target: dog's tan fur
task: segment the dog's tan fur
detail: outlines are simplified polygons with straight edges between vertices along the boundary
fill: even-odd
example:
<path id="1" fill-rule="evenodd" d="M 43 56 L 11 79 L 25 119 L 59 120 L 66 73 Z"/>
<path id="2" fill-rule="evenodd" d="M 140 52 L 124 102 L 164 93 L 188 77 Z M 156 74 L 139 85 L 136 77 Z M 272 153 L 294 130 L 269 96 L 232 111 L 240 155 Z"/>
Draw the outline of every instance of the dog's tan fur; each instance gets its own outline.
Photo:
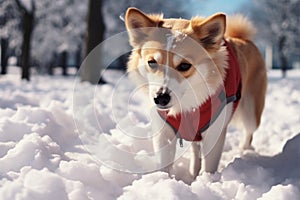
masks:
<path id="1" fill-rule="evenodd" d="M 137 76 L 138 66 L 142 64 L 147 65 L 147 60 L 153 59 L 156 52 L 160 52 L 161 58 L 157 61 L 161 66 L 155 71 L 151 72 L 151 69 L 147 68 L 148 72 L 158 74 L 163 72 L 164 65 L 168 64 L 168 67 L 176 69 L 177 64 L 172 62 L 167 63 L 166 58 L 173 59 L 174 53 L 165 51 L 158 51 L 165 48 L 161 45 L 163 41 L 151 40 L 157 35 L 150 29 L 142 33 L 134 30 L 138 28 L 155 27 L 159 27 L 176 31 L 180 31 L 196 41 L 204 48 L 213 62 L 209 63 L 206 55 L 200 53 L 196 54 L 197 50 L 187 44 L 183 44 L 176 50 L 184 55 L 193 54 L 189 59 L 195 63 L 207 61 L 207 64 L 216 66 L 219 72 L 217 76 L 214 71 L 207 70 L 207 79 L 205 80 L 208 84 L 210 88 L 217 88 L 220 83 L 219 77 L 226 78 L 227 54 L 226 49 L 221 46 L 224 39 L 228 41 L 233 48 L 239 64 L 242 78 L 242 97 L 235 116 L 241 120 L 244 125 L 246 134 L 245 139 L 242 145 L 243 148 L 250 148 L 253 133 L 260 123 L 261 116 L 263 109 L 267 83 L 266 72 L 264 61 L 258 49 L 252 41 L 255 29 L 250 21 L 240 15 L 226 17 L 223 13 L 219 13 L 207 18 L 201 17 L 195 17 L 190 20 L 182 19 L 164 19 L 162 15 L 147 15 L 135 8 L 129 8 L 126 14 L 126 26 L 129 33 L 130 43 L 134 49 L 133 50 L 128 63 L 128 71 L 137 82 L 141 84 L 144 80 L 141 77 Z M 195 66 L 185 72 L 180 72 L 184 78 L 188 78 L 195 73 Z M 247 122 L 247 113 L 254 114 L 249 118 L 254 118 L 253 123 Z M 207 171 L 213 171 L 216 169 L 204 169 Z M 147 35 L 146 39 L 140 35 Z M 182 80 L 178 77 L 179 82 Z M 142 59 L 144 63 L 140 63 Z M 206 96 L 203 101 L 207 98 Z"/>

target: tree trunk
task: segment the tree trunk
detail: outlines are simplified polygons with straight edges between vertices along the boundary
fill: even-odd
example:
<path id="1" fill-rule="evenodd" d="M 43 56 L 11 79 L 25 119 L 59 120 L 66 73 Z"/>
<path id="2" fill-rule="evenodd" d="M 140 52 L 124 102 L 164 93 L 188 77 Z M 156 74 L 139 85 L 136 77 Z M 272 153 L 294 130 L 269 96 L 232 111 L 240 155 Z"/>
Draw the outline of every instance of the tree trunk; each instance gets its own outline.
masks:
<path id="1" fill-rule="evenodd" d="M 285 78 L 286 77 L 286 73 L 288 66 L 288 61 L 286 56 L 284 52 L 284 50 L 286 42 L 286 38 L 285 36 L 281 36 L 279 39 L 279 53 L 281 66 L 282 74 L 282 78 Z"/>
<path id="2" fill-rule="evenodd" d="M 87 31 L 86 42 L 86 51 L 85 56 L 87 56 L 97 45 L 103 41 L 104 31 L 105 27 L 102 14 L 102 0 L 90 0 L 89 3 L 89 12 L 87 21 L 88 21 Z"/>
<path id="3" fill-rule="evenodd" d="M 77 70 L 79 69 L 81 65 L 82 60 L 81 56 L 82 58 L 82 47 L 80 46 L 76 52 L 76 58 L 75 62 L 77 63 L 75 63 Z"/>
<path id="4" fill-rule="evenodd" d="M 21 47 L 21 53 L 20 64 L 22 68 L 22 73 L 21 78 L 29 81 L 30 79 L 30 48 L 31 38 L 34 26 L 34 21 L 35 5 L 33 0 L 30 1 L 31 5 L 31 7 L 28 11 L 27 8 L 19 1 L 21 0 L 15 0 L 16 3 L 18 7 L 22 17 L 22 27 L 23 39 Z"/>
<path id="5" fill-rule="evenodd" d="M 54 66 L 53 62 L 51 62 L 47 65 L 49 66 L 45 66 L 45 70 L 46 68 L 47 70 L 48 75 L 53 76 L 54 74 Z"/>
<path id="6" fill-rule="evenodd" d="M 1 74 L 3 75 L 7 74 L 7 69 L 8 59 L 7 52 L 8 44 L 8 40 L 4 38 L 1 38 Z"/>
<path id="7" fill-rule="evenodd" d="M 30 79 L 30 46 L 32 33 L 34 25 L 34 14 L 32 13 L 27 12 L 23 12 L 23 40 L 21 50 L 22 51 L 21 58 L 22 75 L 21 78 L 29 81 Z"/>
<path id="8" fill-rule="evenodd" d="M 68 57 L 67 51 L 63 51 L 61 55 L 61 60 L 62 74 L 63 76 L 67 76 L 68 75 L 67 70 L 67 55 Z"/>
<path id="9" fill-rule="evenodd" d="M 85 53 L 85 57 L 86 57 L 90 54 L 93 49 L 103 41 L 104 31 L 105 27 L 102 15 L 102 0 L 90 0 L 89 3 L 89 8 L 87 20 L 87 29 L 86 38 Z M 101 70 L 101 48 L 97 47 L 95 52 L 93 52 L 93 55 L 89 56 L 89 59 L 82 65 L 81 70 L 81 75 L 82 81 L 88 81 L 93 84 L 97 84 L 99 82 Z"/>

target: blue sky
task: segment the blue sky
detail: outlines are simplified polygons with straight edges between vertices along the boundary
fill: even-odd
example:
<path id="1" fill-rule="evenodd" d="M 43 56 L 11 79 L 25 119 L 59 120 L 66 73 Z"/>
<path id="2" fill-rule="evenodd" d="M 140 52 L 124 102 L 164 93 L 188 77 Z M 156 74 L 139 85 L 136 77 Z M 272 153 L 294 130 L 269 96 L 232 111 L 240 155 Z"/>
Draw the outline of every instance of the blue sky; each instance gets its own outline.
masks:
<path id="1" fill-rule="evenodd" d="M 248 2 L 248 3 L 251 1 L 247 0 L 204 0 L 194 0 L 190 6 L 190 7 L 194 9 L 191 10 L 191 16 L 197 15 L 208 16 L 218 12 L 223 12 L 227 14 L 233 13 L 237 10 L 243 5 Z"/>

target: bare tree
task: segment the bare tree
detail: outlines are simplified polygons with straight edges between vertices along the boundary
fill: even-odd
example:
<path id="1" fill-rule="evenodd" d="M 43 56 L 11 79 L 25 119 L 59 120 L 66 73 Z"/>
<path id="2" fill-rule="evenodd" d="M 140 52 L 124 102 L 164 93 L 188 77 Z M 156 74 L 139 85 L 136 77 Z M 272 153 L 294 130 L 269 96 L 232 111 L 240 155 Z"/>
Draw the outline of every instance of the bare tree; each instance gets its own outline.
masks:
<path id="1" fill-rule="evenodd" d="M 105 28 L 104 21 L 102 14 L 102 0 L 90 0 L 89 3 L 88 13 L 87 20 L 87 28 L 85 46 L 85 57 L 87 57 L 92 50 L 103 41 L 104 33 Z M 93 84 L 102 83 L 104 83 L 103 79 L 100 77 L 101 69 L 101 50 L 99 47 L 98 49 L 96 58 L 94 55 L 93 59 L 88 59 L 88 60 L 82 67 L 81 71 L 81 75 L 82 81 L 88 81 Z M 90 61 L 92 62 L 87 62 Z"/>
<path id="2" fill-rule="evenodd" d="M 33 0 L 30 0 L 28 4 L 23 4 L 25 3 L 19 0 L 15 0 L 16 3 L 19 9 L 22 16 L 22 24 L 23 40 L 21 48 L 21 61 L 22 73 L 21 78 L 29 81 L 30 79 L 30 49 L 32 33 L 34 28 L 35 8 L 35 4 Z"/>
<path id="3" fill-rule="evenodd" d="M 1 38 L 1 70 L 0 74 L 2 75 L 7 74 L 7 64 L 8 58 L 7 54 L 8 46 L 7 48 L 8 44 L 8 39 L 6 38 Z"/>

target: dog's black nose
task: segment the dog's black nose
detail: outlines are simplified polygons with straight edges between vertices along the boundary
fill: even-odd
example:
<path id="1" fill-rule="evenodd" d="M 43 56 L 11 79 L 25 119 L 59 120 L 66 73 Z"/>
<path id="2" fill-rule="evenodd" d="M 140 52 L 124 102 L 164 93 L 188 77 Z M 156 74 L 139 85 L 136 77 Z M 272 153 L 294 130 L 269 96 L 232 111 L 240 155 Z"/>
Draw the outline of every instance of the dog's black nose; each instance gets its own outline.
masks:
<path id="1" fill-rule="evenodd" d="M 158 93 L 156 98 L 154 98 L 154 101 L 156 105 L 165 106 L 170 102 L 171 98 L 170 94 L 167 92 L 164 93 L 160 92 Z"/>

